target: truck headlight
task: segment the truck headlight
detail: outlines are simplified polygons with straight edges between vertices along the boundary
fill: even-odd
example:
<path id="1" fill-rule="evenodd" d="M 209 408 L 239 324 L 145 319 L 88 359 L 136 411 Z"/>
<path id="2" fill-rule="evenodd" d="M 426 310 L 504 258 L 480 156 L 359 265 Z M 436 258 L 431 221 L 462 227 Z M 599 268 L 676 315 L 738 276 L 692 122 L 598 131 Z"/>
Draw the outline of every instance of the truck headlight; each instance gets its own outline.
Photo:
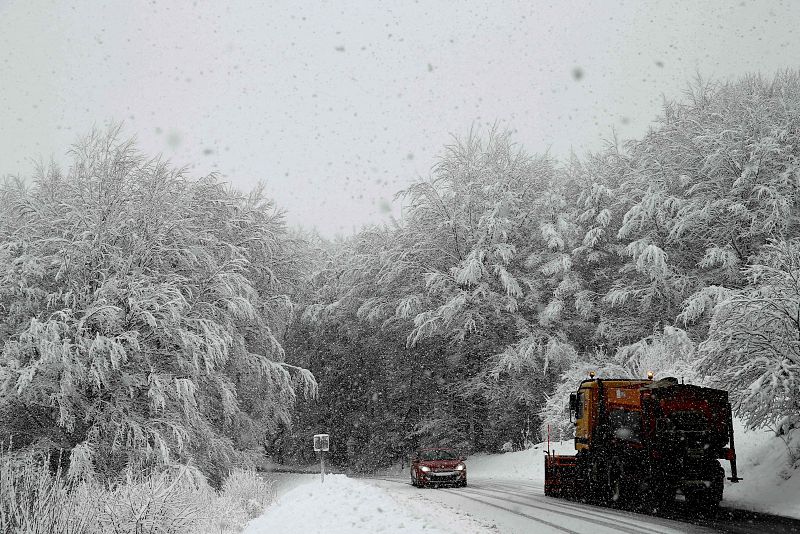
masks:
<path id="1" fill-rule="evenodd" d="M 465 464 L 461 463 L 454 468 L 458 471 L 461 471 L 465 469 L 466 468 Z"/>
<path id="2" fill-rule="evenodd" d="M 423 466 L 425 465 L 419 467 L 420 471 L 425 472 L 429 472 L 430 470 L 431 469 L 427 466 Z"/>

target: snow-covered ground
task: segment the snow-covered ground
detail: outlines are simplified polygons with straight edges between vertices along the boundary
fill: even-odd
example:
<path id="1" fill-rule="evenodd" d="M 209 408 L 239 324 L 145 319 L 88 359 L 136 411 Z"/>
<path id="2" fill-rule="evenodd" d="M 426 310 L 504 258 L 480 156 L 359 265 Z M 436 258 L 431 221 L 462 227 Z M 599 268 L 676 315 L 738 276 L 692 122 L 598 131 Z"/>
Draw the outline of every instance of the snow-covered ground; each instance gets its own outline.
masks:
<path id="1" fill-rule="evenodd" d="M 467 459 L 469 477 L 476 477 L 498 479 L 516 479 L 533 481 L 543 484 L 544 478 L 544 455 L 547 448 L 547 442 L 523 451 L 498 454 L 476 454 Z M 550 448 L 557 454 L 575 454 L 573 439 L 559 442 L 550 442 Z"/>
<path id="2" fill-rule="evenodd" d="M 746 431 L 740 421 L 734 420 L 738 473 L 744 480 L 736 485 L 726 481 L 723 505 L 731 507 L 741 508 L 791 517 L 800 518 L 800 470 L 794 469 L 787 465 L 788 451 L 786 443 L 769 430 Z M 728 462 L 723 462 L 729 477 Z"/>
<path id="3" fill-rule="evenodd" d="M 301 533 L 306 534 L 342 534 L 386 532 L 439 534 L 469 532 L 474 533 L 491 532 L 485 525 L 456 510 L 440 507 L 425 510 L 423 503 L 397 497 L 380 488 L 366 482 L 341 475 L 327 475 L 323 485 L 317 477 L 309 478 L 308 482 L 289 490 L 278 498 L 265 514 L 249 523 L 243 534 Z"/>

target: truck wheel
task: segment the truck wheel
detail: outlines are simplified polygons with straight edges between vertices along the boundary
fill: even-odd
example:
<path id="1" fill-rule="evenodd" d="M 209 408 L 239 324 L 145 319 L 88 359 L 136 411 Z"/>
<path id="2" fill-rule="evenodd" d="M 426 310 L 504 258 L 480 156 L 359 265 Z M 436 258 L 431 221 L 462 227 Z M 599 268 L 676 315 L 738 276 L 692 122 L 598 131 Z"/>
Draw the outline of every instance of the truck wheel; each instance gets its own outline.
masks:
<path id="1" fill-rule="evenodd" d="M 723 490 L 721 481 L 717 484 L 712 484 L 708 489 L 700 491 L 696 491 L 686 494 L 686 499 L 689 506 L 701 513 L 710 514 L 714 514 L 718 508 L 721 501 Z"/>
<path id="2" fill-rule="evenodd" d="M 687 503 L 690 507 L 698 512 L 705 514 L 714 514 L 719 507 L 720 501 L 714 491 L 703 491 L 701 492 L 693 492 L 686 496 Z"/>
<path id="3" fill-rule="evenodd" d="M 720 503 L 723 497 L 724 479 L 724 472 L 716 461 L 716 473 L 710 477 L 712 479 L 706 488 L 695 488 L 694 491 L 687 492 L 685 493 L 687 504 L 699 512 L 703 513 L 714 514 Z"/>
<path id="4" fill-rule="evenodd" d="M 608 463 L 607 474 L 607 498 L 610 505 L 615 506 L 624 506 L 627 502 L 627 490 L 624 478 L 625 473 L 623 464 L 619 461 Z"/>
<path id="5" fill-rule="evenodd" d="M 652 510 L 663 510 L 673 505 L 675 501 L 676 491 L 675 487 L 666 480 L 656 479 L 650 481 L 650 485 L 645 495 L 645 501 L 646 507 Z"/>
<path id="6" fill-rule="evenodd" d="M 604 465 L 597 462 L 592 462 L 589 467 L 588 480 L 588 501 L 603 505 L 607 504 L 607 497 L 609 492 L 607 491 L 606 470 Z"/>

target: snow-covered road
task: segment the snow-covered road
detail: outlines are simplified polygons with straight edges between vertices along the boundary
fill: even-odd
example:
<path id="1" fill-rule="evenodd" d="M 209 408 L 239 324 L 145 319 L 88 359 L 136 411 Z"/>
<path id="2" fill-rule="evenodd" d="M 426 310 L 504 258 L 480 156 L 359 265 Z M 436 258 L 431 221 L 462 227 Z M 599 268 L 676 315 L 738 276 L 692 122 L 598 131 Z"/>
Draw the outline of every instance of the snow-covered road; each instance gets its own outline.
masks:
<path id="1" fill-rule="evenodd" d="M 417 509 L 424 509 L 427 502 L 432 513 L 439 507 L 464 511 L 476 520 L 494 526 L 498 532 L 507 533 L 551 532 L 558 533 L 621 533 L 634 534 L 722 532 L 761 533 L 800 533 L 800 521 L 775 516 L 722 508 L 713 518 L 697 518 L 679 506 L 667 516 L 658 516 L 607 508 L 548 497 L 544 497 L 542 485 L 532 481 L 483 478 L 473 478 L 467 488 L 417 489 L 402 479 L 373 479 L 368 482 L 386 490 L 400 500 L 414 502 Z"/>
<path id="2" fill-rule="evenodd" d="M 463 533 L 592 533 L 658 534 L 716 532 L 757 533 L 800 533 L 800 521 L 773 516 L 723 508 L 714 518 L 698 518 L 678 507 L 667 516 L 656 516 L 545 497 L 540 483 L 529 480 L 473 476 L 467 488 L 417 489 L 404 478 L 366 478 L 352 479 L 339 474 L 326 477 L 326 484 L 320 484 L 318 476 L 295 474 L 276 474 L 277 502 L 260 518 L 251 523 L 246 534 L 257 534 L 277 532 L 310 534 L 316 532 L 349 534 L 361 532 Z"/>
<path id="3" fill-rule="evenodd" d="M 388 491 L 402 500 L 416 501 L 421 509 L 426 500 L 430 509 L 434 514 L 437 507 L 463 510 L 479 521 L 491 525 L 499 532 L 511 534 L 537 532 L 610 534 L 615 533 L 637 534 L 642 533 L 676 534 L 688 532 L 712 532 L 713 530 L 672 520 L 582 504 L 545 497 L 541 486 L 529 481 L 520 481 L 481 479 L 472 480 L 467 488 L 416 489 L 404 480 L 390 479 L 370 480 L 370 482 Z"/>

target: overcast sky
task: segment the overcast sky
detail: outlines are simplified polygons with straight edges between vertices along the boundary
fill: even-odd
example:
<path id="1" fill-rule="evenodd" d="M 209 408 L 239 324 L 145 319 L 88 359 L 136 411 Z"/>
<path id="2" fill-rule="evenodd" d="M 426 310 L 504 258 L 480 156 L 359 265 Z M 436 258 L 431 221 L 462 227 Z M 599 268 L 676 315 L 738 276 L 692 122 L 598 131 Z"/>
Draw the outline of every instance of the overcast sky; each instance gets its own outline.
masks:
<path id="1" fill-rule="evenodd" d="M 143 151 L 162 154 L 199 176 L 215 170 L 242 190 L 262 180 L 292 223 L 318 228 L 324 235 L 348 234 L 363 224 L 384 221 L 394 193 L 418 177 L 428 175 L 438 153 L 449 138 L 495 122 L 516 132 L 516 139 L 531 152 L 550 150 L 555 155 L 599 149 L 614 129 L 623 138 L 640 136 L 658 113 L 662 95 L 677 97 L 696 73 L 722 80 L 755 70 L 770 75 L 779 68 L 797 68 L 800 55 L 800 2 L 726 2 L 500 1 L 414 2 L 335 1 L 326 3 L 217 1 L 176 2 L 0 0 L 0 174 L 30 175 L 35 158 L 63 160 L 68 146 L 94 126 L 124 120 L 126 134 L 137 136 Z"/>

